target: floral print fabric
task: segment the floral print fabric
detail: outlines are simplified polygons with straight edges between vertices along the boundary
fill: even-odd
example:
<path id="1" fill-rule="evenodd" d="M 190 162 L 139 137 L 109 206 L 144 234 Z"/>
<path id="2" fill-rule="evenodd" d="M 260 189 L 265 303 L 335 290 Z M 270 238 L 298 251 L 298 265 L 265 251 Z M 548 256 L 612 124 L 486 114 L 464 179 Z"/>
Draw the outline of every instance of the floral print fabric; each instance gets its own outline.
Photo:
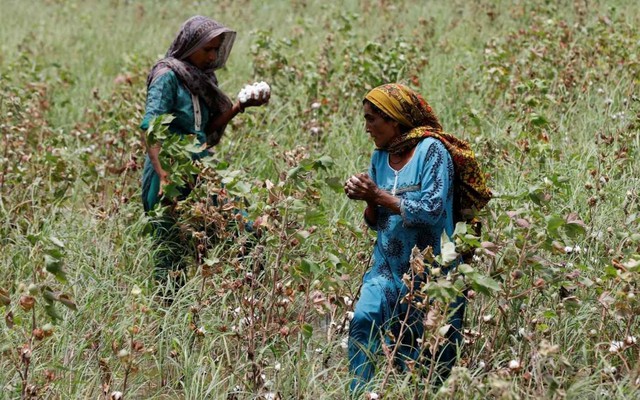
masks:
<path id="1" fill-rule="evenodd" d="M 380 329 L 385 328 L 397 333 L 398 322 L 407 311 L 407 306 L 399 301 L 408 291 L 401 277 L 408 272 L 411 251 L 415 245 L 422 249 L 431 246 L 436 254 L 440 254 L 440 239 L 443 232 L 450 236 L 454 230 L 453 207 L 453 188 L 454 168 L 450 154 L 441 142 L 433 138 L 427 138 L 418 143 L 411 160 L 398 172 L 389 166 L 389 152 L 378 150 L 373 153 L 369 174 L 379 188 L 395 195 L 401 199 L 401 214 L 393 214 L 386 208 L 379 206 L 376 210 L 376 223 L 369 226 L 377 232 L 372 265 L 363 278 L 363 284 L 350 326 L 349 347 L 350 368 L 355 376 L 350 387 L 353 391 L 369 382 L 374 373 L 372 357 L 380 347 Z M 397 363 L 402 366 L 406 360 L 417 359 L 420 352 L 416 340 L 422 337 L 422 315 L 414 310 L 407 321 L 410 328 L 402 339 Z M 452 345 L 439 355 L 440 362 L 450 365 L 455 359 L 455 344 L 460 338 L 460 330 L 464 307 L 460 302 L 456 316 L 450 322 L 454 328 L 447 336 Z"/>

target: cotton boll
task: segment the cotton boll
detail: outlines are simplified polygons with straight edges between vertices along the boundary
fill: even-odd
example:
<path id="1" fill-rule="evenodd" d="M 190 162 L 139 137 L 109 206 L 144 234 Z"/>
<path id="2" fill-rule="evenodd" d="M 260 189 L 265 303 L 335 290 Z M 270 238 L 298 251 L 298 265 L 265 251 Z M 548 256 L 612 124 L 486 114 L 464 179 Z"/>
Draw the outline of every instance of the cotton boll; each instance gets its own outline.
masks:
<path id="1" fill-rule="evenodd" d="M 270 89 L 269 85 L 266 82 L 262 81 L 254 84 L 257 90 L 259 91 L 261 100 L 262 99 L 266 99 L 270 93 Z"/>
<path id="2" fill-rule="evenodd" d="M 253 84 L 250 88 L 250 96 L 248 96 L 252 99 L 257 100 L 259 99 L 259 93 L 254 85 Z"/>
<path id="3" fill-rule="evenodd" d="M 250 86 L 249 85 L 245 85 L 241 90 L 238 96 L 238 100 L 243 104 L 247 102 L 250 97 L 249 90 Z"/>
<path id="4" fill-rule="evenodd" d="M 238 100 L 242 103 L 246 103 L 249 99 L 260 100 L 265 100 L 270 94 L 270 87 L 266 82 L 262 81 L 263 82 L 257 82 L 249 85 L 245 85 L 242 89 L 238 95 Z"/>

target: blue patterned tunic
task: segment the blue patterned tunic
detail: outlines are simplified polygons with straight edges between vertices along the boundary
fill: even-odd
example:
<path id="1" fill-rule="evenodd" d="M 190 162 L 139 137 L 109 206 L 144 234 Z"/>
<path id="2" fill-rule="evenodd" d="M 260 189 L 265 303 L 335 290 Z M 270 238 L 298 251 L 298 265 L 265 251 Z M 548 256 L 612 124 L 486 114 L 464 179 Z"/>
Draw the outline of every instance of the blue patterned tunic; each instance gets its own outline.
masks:
<path id="1" fill-rule="evenodd" d="M 402 281 L 402 275 L 408 271 L 411 250 L 416 245 L 421 249 L 431 245 L 435 254 L 440 254 L 440 239 L 444 230 L 450 237 L 454 230 L 453 204 L 454 167 L 449 153 L 439 139 L 427 138 L 417 144 L 413 156 L 403 168 L 397 171 L 390 166 L 388 151 L 377 150 L 373 153 L 369 174 L 378 187 L 400 198 L 401 214 L 392 214 L 390 210 L 381 206 L 376 207 L 377 220 L 374 225 L 367 221 L 371 228 L 377 231 L 377 239 L 374 250 L 372 267 L 364 276 L 362 289 L 354 313 L 350 328 L 349 353 L 351 369 L 356 376 L 352 384 L 352 390 L 373 377 L 374 369 L 369 356 L 379 348 L 379 328 L 386 327 L 393 330 L 393 323 L 407 306 L 399 304 L 399 300 L 406 294 L 407 288 Z M 412 336 L 398 352 L 401 357 L 415 359 L 418 355 L 414 340 L 422 335 L 421 320 L 416 314 L 411 322 L 415 327 Z"/>

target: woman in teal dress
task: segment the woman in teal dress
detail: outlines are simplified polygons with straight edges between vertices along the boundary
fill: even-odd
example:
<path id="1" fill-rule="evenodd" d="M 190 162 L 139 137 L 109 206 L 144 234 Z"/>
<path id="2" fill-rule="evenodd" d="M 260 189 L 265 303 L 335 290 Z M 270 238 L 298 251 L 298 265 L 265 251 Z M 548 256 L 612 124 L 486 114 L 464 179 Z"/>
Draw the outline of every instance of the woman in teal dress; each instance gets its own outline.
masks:
<path id="1" fill-rule="evenodd" d="M 171 133 L 182 135 L 195 135 L 201 145 L 208 144 L 207 149 L 192 157 L 196 159 L 209 156 L 209 148 L 219 143 L 228 122 L 247 107 L 264 105 L 269 101 L 269 95 L 256 99 L 249 99 L 246 103 L 233 102 L 219 88 L 215 71 L 225 65 L 236 37 L 236 32 L 209 18 L 195 15 L 184 23 L 164 57 L 153 66 L 147 80 L 147 98 L 144 119 L 139 127 L 145 132 L 154 118 L 168 113 L 174 116 L 168 128 Z M 189 252 L 188 245 L 182 241 L 174 219 L 166 216 L 154 219 L 153 224 L 156 241 L 159 247 L 156 252 L 156 276 L 164 279 L 168 270 L 184 270 L 184 256 Z M 161 142 L 147 147 L 142 180 L 142 200 L 145 212 L 150 213 L 162 200 L 163 186 L 169 183 L 169 176 L 160 163 Z M 185 197 L 190 189 L 183 186 L 181 193 Z"/>
<path id="2" fill-rule="evenodd" d="M 402 280 L 404 274 L 408 272 L 412 249 L 416 246 L 421 250 L 430 245 L 436 255 L 441 252 L 440 240 L 442 234 L 452 235 L 455 223 L 460 217 L 461 207 L 469 207 L 468 197 L 461 189 L 474 191 L 486 197 L 491 195 L 484 185 L 484 179 L 467 144 L 444 132 L 432 109 L 420 95 L 403 85 L 389 84 L 374 89 L 367 94 L 363 103 L 366 128 L 376 146 L 368 174 L 357 174 L 348 179 L 344 189 L 350 199 L 366 201 L 365 221 L 377 234 L 371 268 L 366 272 L 350 326 L 348 351 L 351 371 L 355 376 L 351 385 L 352 390 L 363 388 L 375 373 L 372 357 L 380 348 L 381 329 L 388 329 L 397 339 L 396 364 L 404 369 L 406 360 L 417 360 L 421 351 L 417 341 L 423 337 L 423 313 L 412 307 L 403 336 L 399 338 L 400 324 L 409 310 L 406 303 L 400 301 L 409 290 Z M 440 379 L 444 378 L 453 364 L 460 340 L 465 302 L 461 295 L 450 307 L 454 311 L 448 321 L 451 327 L 447 335 L 448 342 L 443 345 L 436 357 Z M 478 209 L 484 205 L 481 199 L 471 207 Z"/>

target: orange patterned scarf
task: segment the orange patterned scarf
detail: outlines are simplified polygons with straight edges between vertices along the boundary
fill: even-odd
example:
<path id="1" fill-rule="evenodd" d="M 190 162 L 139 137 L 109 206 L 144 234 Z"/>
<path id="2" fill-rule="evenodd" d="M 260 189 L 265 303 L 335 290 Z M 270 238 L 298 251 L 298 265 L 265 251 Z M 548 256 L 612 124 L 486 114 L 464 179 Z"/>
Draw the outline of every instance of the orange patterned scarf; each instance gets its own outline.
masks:
<path id="1" fill-rule="evenodd" d="M 425 138 L 432 137 L 442 142 L 451 155 L 455 171 L 455 202 L 454 207 L 458 216 L 457 220 L 469 220 L 475 212 L 483 208 L 492 199 L 492 194 L 486 183 L 485 175 L 481 170 L 469 143 L 443 131 L 437 117 L 428 103 L 416 92 L 401 84 L 386 84 L 372 90 L 364 97 L 390 117 L 411 130 L 395 139 L 384 149 L 392 154 L 401 153 L 412 147 Z"/>

